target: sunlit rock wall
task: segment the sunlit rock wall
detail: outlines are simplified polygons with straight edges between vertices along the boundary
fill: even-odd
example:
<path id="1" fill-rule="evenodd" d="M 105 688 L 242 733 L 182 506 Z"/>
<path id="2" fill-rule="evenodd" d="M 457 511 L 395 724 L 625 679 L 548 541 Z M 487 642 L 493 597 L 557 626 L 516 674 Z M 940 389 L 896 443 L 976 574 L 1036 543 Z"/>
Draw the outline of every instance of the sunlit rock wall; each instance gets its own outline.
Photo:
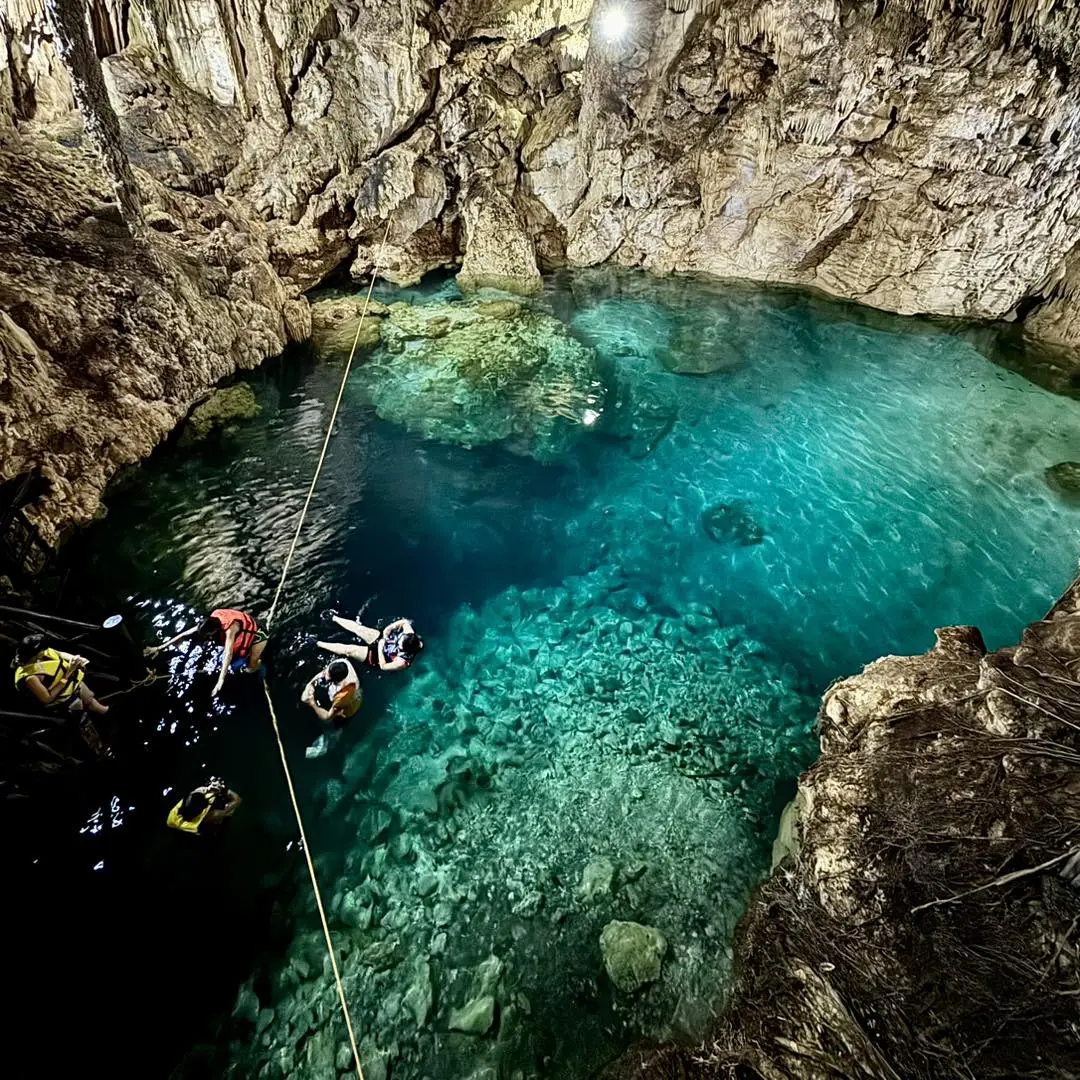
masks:
<path id="1" fill-rule="evenodd" d="M 373 268 L 385 234 L 382 273 L 405 284 L 438 267 L 464 268 L 463 286 L 496 283 L 528 293 L 546 268 L 606 262 L 806 285 L 887 309 L 977 318 L 1027 317 L 1031 333 L 1066 347 L 1079 340 L 1072 251 L 1080 235 L 1074 17 L 1060 4 L 969 2 L 965 16 L 935 2 L 841 3 L 834 0 L 512 0 L 344 0 L 326 4 L 300 0 L 91 0 L 90 23 L 154 225 L 176 244 L 199 243 L 219 217 L 257 250 L 284 304 L 344 265 L 358 278 Z M 78 142 L 78 118 L 38 0 L 7 0 L 0 16 L 0 123 L 8 149 L 48 136 L 51 169 L 86 151 L 56 144 Z M 0 299 L 14 321 L 20 285 L 13 276 Z"/>

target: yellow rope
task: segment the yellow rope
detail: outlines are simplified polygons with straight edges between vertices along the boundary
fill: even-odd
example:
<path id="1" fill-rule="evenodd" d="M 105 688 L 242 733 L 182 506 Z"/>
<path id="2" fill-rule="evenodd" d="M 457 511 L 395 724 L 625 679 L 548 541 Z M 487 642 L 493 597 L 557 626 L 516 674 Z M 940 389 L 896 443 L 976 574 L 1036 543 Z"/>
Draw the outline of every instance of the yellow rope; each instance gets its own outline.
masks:
<path id="1" fill-rule="evenodd" d="M 264 681 L 263 686 L 295 816 L 336 985 L 337 992 L 347 1029 L 358 1080 L 364 1080 L 355 1033 L 329 926 L 281 734 L 268 683 Z M 305 499 L 265 625 L 268 632 L 273 621 L 317 483 L 321 474 L 350 372 L 364 319 L 367 314 L 377 273 L 381 263 L 393 216 L 388 219 L 358 324 L 313 478 Z"/>
<path id="2" fill-rule="evenodd" d="M 364 319 L 367 313 L 376 277 L 381 261 L 392 220 L 392 214 L 388 221 L 380 247 L 360 318 L 326 434 L 315 472 L 304 503 L 266 622 L 267 631 L 273 621 L 284 584 L 288 574 L 306 516 L 323 466 L 359 339 Z"/>

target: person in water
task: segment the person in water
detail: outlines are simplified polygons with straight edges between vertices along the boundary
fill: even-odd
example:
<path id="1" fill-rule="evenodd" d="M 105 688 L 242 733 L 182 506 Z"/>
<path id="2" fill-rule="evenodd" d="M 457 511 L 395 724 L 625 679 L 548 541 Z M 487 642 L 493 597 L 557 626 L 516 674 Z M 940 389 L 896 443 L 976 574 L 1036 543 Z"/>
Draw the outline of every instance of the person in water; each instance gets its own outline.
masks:
<path id="1" fill-rule="evenodd" d="M 334 622 L 360 639 L 361 644 L 344 644 L 319 641 L 317 646 L 326 651 L 355 659 L 366 665 L 384 671 L 396 671 L 411 667 L 425 645 L 408 619 L 399 619 L 380 630 L 331 613 Z"/>
<path id="2" fill-rule="evenodd" d="M 216 828 L 233 815 L 242 800 L 238 794 L 228 789 L 222 780 L 214 778 L 205 785 L 194 790 L 172 808 L 167 819 L 167 825 L 172 828 L 195 835 L 204 835 L 206 831 Z"/>
<path id="3" fill-rule="evenodd" d="M 84 680 L 88 660 L 84 657 L 47 647 L 43 635 L 36 634 L 25 637 L 16 647 L 15 687 L 26 691 L 47 708 L 63 707 L 75 712 L 85 710 L 100 715 L 108 713 L 109 707 L 99 702 Z"/>
<path id="4" fill-rule="evenodd" d="M 230 669 L 257 672 L 261 666 L 261 658 L 268 640 L 266 632 L 260 629 L 254 618 L 244 612 L 233 609 L 215 609 L 201 624 L 178 634 L 157 646 L 149 647 L 143 651 L 145 656 L 152 657 L 183 640 L 193 637 L 200 641 L 216 640 L 223 648 L 222 666 L 211 696 L 216 696 L 222 689 L 226 675 Z"/>
<path id="5" fill-rule="evenodd" d="M 301 700 L 313 710 L 320 720 L 333 726 L 333 730 L 323 734 L 306 749 L 306 757 L 311 758 L 322 756 L 339 740 L 341 729 L 358 711 L 362 703 L 362 692 L 358 675 L 349 660 L 335 660 L 310 680 L 302 693 Z M 331 708 L 323 708 L 316 700 L 316 691 L 325 687 Z"/>

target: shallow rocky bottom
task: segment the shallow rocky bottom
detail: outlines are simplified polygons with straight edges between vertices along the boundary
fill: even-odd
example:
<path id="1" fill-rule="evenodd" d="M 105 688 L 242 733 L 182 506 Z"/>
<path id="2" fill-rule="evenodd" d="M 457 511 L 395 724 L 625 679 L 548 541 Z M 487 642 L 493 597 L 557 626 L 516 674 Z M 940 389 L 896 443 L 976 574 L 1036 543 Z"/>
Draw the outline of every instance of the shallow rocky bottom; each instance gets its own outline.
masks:
<path id="1" fill-rule="evenodd" d="M 506 591 L 475 612 L 464 608 L 449 627 L 454 657 L 419 674 L 395 700 L 387 721 L 396 732 L 374 760 L 361 742 L 326 786 L 324 813 L 345 822 L 352 841 L 319 860 L 343 961 L 344 981 L 363 1044 L 366 1077 L 392 1066 L 406 1076 L 583 1076 L 635 1035 L 700 1039 L 726 984 L 732 930 L 764 865 L 773 787 L 784 784 L 805 759 L 812 704 L 739 628 L 722 628 L 706 607 L 669 618 L 636 611 L 617 574 L 596 572 L 559 588 Z M 282 968 L 259 974 L 237 1003 L 237 1075 L 287 1076 L 302 1065 L 314 1076 L 350 1063 L 320 930 L 298 932 Z M 634 922 L 660 931 L 621 943 L 623 972 L 601 949 L 601 934 L 614 921 Z"/>

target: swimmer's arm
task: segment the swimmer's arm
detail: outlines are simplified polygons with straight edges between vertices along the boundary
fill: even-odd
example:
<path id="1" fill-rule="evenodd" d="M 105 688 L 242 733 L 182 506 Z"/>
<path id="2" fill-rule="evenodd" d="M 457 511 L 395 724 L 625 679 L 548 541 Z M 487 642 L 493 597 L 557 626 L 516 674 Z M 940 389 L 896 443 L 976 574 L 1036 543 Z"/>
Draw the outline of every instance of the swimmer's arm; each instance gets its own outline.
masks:
<path id="1" fill-rule="evenodd" d="M 212 692 L 212 696 L 216 697 L 223 687 L 224 681 L 233 657 L 233 652 L 238 632 L 237 625 L 235 621 L 226 631 L 223 651 L 222 666 L 216 683 Z"/>
<path id="2" fill-rule="evenodd" d="M 198 631 L 200 627 L 197 625 L 189 629 L 180 633 L 156 646 L 147 647 L 144 651 L 144 655 L 149 658 L 155 657 L 158 653 L 174 645 L 195 635 Z"/>
<path id="3" fill-rule="evenodd" d="M 48 705 L 53 703 L 65 683 L 59 683 L 54 687 L 52 692 L 47 691 L 40 679 L 36 676 L 29 676 L 24 682 L 32 694 L 40 703 Z"/>

